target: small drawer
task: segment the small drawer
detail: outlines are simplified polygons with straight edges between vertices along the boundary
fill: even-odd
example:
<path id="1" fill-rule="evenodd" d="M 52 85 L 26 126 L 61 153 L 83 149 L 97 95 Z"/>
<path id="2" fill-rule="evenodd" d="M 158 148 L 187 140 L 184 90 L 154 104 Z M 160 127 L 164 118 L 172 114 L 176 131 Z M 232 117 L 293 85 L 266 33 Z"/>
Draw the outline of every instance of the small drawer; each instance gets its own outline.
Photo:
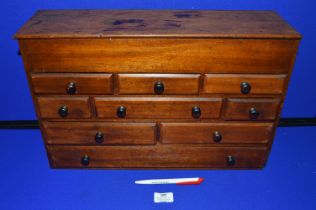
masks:
<path id="1" fill-rule="evenodd" d="M 43 118 L 90 118 L 91 116 L 90 106 L 89 99 L 88 97 L 52 97 L 46 96 L 48 97 L 42 96 L 44 97 L 38 97 L 38 102 L 40 117 Z"/>
<path id="2" fill-rule="evenodd" d="M 63 73 L 38 73 L 36 74 L 32 74 L 31 76 L 34 92 L 40 94 L 112 94 L 112 74 L 85 74 Z"/>
<path id="3" fill-rule="evenodd" d="M 196 168 L 260 168 L 264 166 L 267 156 L 267 147 L 220 147 L 194 146 L 194 147 L 186 145 L 179 146 L 163 145 L 157 146 L 155 145 L 139 146 L 78 146 L 46 145 L 51 162 L 51 166 L 57 168 L 64 168 L 68 167 L 75 168 L 79 168 L 83 167 L 88 168 L 97 168 L 101 167 L 114 168 Z"/>
<path id="4" fill-rule="evenodd" d="M 163 144 L 196 144 L 200 143 L 207 144 L 215 144 L 238 143 L 268 143 L 272 137 L 271 133 L 273 129 L 273 123 L 242 123 L 238 122 L 216 123 L 169 123 L 161 123 L 160 138 Z"/>
<path id="5" fill-rule="evenodd" d="M 156 123 L 119 123 L 97 122 L 43 122 L 42 126 L 44 130 L 45 139 L 48 144 L 62 144 L 85 145 L 120 145 L 151 144 L 155 144 L 156 128 Z"/>
<path id="6" fill-rule="evenodd" d="M 224 117 L 226 120 L 275 120 L 277 116 L 279 110 L 280 100 L 278 99 L 241 99 L 235 98 L 237 99 L 229 99 L 227 100 L 225 108 Z"/>
<path id="7" fill-rule="evenodd" d="M 167 119 L 165 118 L 176 119 L 196 119 L 219 118 L 222 104 L 222 99 L 218 98 L 194 98 L 158 97 L 95 97 L 95 103 L 98 117 L 103 118 L 120 119 L 118 118 L 127 119 L 154 119 L 160 118 Z"/>
<path id="8" fill-rule="evenodd" d="M 206 74 L 205 76 L 203 88 L 203 93 L 218 94 L 283 94 L 284 90 L 286 75 L 262 75 L 240 74 Z"/>
<path id="9" fill-rule="evenodd" d="M 159 94 L 157 95 L 164 94 L 198 94 L 199 90 L 199 84 L 200 74 L 118 74 L 119 88 L 119 93 L 122 94 Z"/>

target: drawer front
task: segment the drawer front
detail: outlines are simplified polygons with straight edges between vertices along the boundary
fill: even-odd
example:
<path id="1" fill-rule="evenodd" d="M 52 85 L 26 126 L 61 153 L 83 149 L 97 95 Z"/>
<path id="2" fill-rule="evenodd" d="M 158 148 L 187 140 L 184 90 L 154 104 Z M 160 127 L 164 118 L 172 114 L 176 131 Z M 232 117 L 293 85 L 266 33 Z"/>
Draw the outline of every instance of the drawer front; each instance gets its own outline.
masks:
<path id="1" fill-rule="evenodd" d="M 97 112 L 97 116 L 101 118 L 110 118 L 115 119 L 119 118 L 124 119 L 147 119 L 160 118 L 183 119 L 196 119 L 219 118 L 222 104 L 222 100 L 218 98 L 191 98 L 159 97 L 95 97 L 95 103 Z"/>
<path id="2" fill-rule="evenodd" d="M 267 147 L 201 147 L 197 146 L 193 147 L 187 146 L 160 146 L 128 146 L 130 147 L 119 146 L 47 146 L 48 152 L 51 158 L 52 167 L 57 167 L 61 168 L 70 167 L 74 168 L 83 167 L 89 167 L 96 168 L 100 167 L 119 168 L 169 168 L 181 168 L 185 167 L 194 168 L 259 168 L 263 167 L 266 160 L 266 155 Z"/>
<path id="3" fill-rule="evenodd" d="M 112 74 L 86 74 L 58 73 L 40 73 L 38 74 L 31 74 L 32 84 L 33 84 L 34 92 L 42 94 L 42 93 L 61 94 L 108 94 L 112 93 Z"/>
<path id="4" fill-rule="evenodd" d="M 239 143 L 268 143 L 272 137 L 273 123 L 236 123 L 228 122 L 226 123 L 161 123 L 160 140 L 161 138 L 162 143 L 171 144 L 196 144 L 200 143 L 211 144 Z"/>
<path id="5" fill-rule="evenodd" d="M 155 144 L 156 138 L 156 123 L 118 123 L 96 122 L 43 122 L 42 126 L 44 130 L 45 137 L 47 144 L 62 144 L 85 145 L 101 145 L 105 144 L 122 145 L 147 144 Z"/>
<path id="6" fill-rule="evenodd" d="M 278 99 L 228 99 L 225 106 L 224 118 L 228 120 L 275 120 L 277 116 L 279 109 L 280 100 Z"/>
<path id="7" fill-rule="evenodd" d="M 122 94 L 181 94 L 198 94 L 199 90 L 199 84 L 200 74 L 118 74 L 119 86 L 119 93 Z"/>
<path id="8" fill-rule="evenodd" d="M 206 74 L 204 80 L 203 91 L 204 93 L 219 94 L 280 94 L 284 93 L 284 90 L 286 75 L 253 75 L 245 74 L 247 75 L 242 74 L 238 75 L 230 74 Z"/>
<path id="9" fill-rule="evenodd" d="M 133 72 L 172 73 L 254 73 L 288 73 L 291 67 L 297 48 L 299 40 L 263 39 L 215 39 L 201 38 L 197 39 L 187 38 L 176 39 L 172 38 L 133 38 L 103 39 L 97 38 L 95 39 L 60 39 L 18 40 L 25 59 L 28 61 L 28 68 L 34 72 L 110 72 L 129 73 Z"/>
<path id="10" fill-rule="evenodd" d="M 41 118 L 90 118 L 91 116 L 90 106 L 89 99 L 88 97 L 48 97 L 42 96 L 44 97 L 38 97 L 38 101 L 39 111 Z"/>

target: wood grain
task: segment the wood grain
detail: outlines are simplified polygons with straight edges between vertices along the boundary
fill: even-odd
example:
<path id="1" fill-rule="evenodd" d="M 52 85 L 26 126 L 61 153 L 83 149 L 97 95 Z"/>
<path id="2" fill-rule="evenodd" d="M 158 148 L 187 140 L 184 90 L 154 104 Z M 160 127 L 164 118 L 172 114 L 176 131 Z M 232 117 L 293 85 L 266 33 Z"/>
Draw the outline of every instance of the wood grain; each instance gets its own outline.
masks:
<path id="1" fill-rule="evenodd" d="M 15 37 L 19 39 L 34 38 L 75 38 L 82 37 L 86 38 L 115 37 L 205 37 L 238 38 L 289 38 L 298 39 L 302 37 L 280 17 L 274 11 L 227 11 L 175 10 L 105 10 L 40 10 L 16 33 Z"/>
<path id="2" fill-rule="evenodd" d="M 273 129 L 273 123 L 242 123 L 238 122 L 212 123 L 186 123 L 182 122 L 176 123 L 168 123 L 162 122 L 161 125 L 160 138 L 162 143 L 169 144 L 212 144 L 241 143 L 268 143 L 271 139 L 271 133 Z M 216 143 L 213 139 L 213 134 L 215 131 L 219 132 L 222 138 L 220 142 Z"/>
<path id="3" fill-rule="evenodd" d="M 65 118 L 69 119 L 76 118 L 90 118 L 91 116 L 90 106 L 89 99 L 88 97 L 66 97 L 68 96 L 63 97 L 51 96 L 53 97 L 45 96 L 41 96 L 37 98 L 39 109 L 41 119 L 42 118 L 64 118 L 60 116 L 58 112 L 59 108 L 63 106 L 67 106 L 68 110 L 68 114 Z"/>
<path id="4" fill-rule="evenodd" d="M 37 73 L 35 74 L 31 74 L 32 82 L 34 88 L 34 92 L 38 94 L 67 94 L 66 90 L 69 83 L 71 82 L 75 83 L 76 89 L 76 94 L 108 94 L 112 93 L 112 74 L 85 74 L 63 73 Z"/>
<path id="5" fill-rule="evenodd" d="M 205 76 L 203 90 L 204 93 L 217 94 L 217 93 L 222 94 L 242 94 L 240 84 L 243 82 L 247 82 L 250 84 L 251 88 L 249 95 L 254 94 L 283 94 L 284 90 L 286 75 L 262 75 L 240 74 L 206 74 Z"/>
<path id="6" fill-rule="evenodd" d="M 220 98 L 210 98 L 170 97 L 162 97 L 164 98 L 156 97 L 95 97 L 95 102 L 97 113 L 98 118 L 111 118 L 118 119 L 117 114 L 117 108 L 120 106 L 124 106 L 126 109 L 126 117 L 122 119 L 162 119 L 166 118 L 173 119 L 193 119 L 192 114 L 192 108 L 197 105 L 201 110 L 201 115 L 200 119 L 219 118 L 221 109 L 222 102 Z"/>
<path id="7" fill-rule="evenodd" d="M 118 38 L 114 39 L 43 39 L 19 40 L 21 50 L 23 55 L 28 62 L 28 68 L 34 72 L 82 72 L 147 73 L 255 73 L 270 73 L 274 74 L 285 73 L 289 71 L 299 43 L 297 40 L 252 39 L 191 39 L 185 38 L 179 39 L 157 38 L 135 38 L 129 39 Z"/>
<path id="8" fill-rule="evenodd" d="M 182 10 L 156 11 L 134 10 L 111 11 L 107 10 L 44 10 L 36 13 L 15 35 L 18 40 L 32 95 L 51 166 L 58 168 L 228 168 L 263 168 L 272 145 L 276 126 L 277 125 L 301 36 L 274 12 L 268 11 L 212 11 Z M 153 86 L 158 79 L 166 87 L 162 95 L 154 95 Z M 76 88 L 75 95 L 65 95 L 68 82 L 75 82 Z M 240 82 L 249 82 L 252 90 L 247 94 L 241 94 Z M 120 105 L 126 107 L 126 116 L 122 118 L 117 117 L 117 109 Z M 192 116 L 192 106 L 200 107 L 202 115 L 198 118 Z M 249 116 L 249 108 L 255 108 L 260 114 L 255 120 Z M 68 116 L 61 117 L 58 110 L 62 106 L 68 106 Z M 84 155 L 89 155 L 90 161 L 89 166 L 83 166 L 81 160 Z M 235 157 L 236 163 L 233 167 L 227 165 L 227 156 Z M 219 131 L 221 138 L 216 144 L 213 137 L 214 131 Z M 104 135 L 103 141 L 97 141 L 95 137 L 97 131 Z"/>
<path id="9" fill-rule="evenodd" d="M 52 167 L 61 168 L 73 168 L 86 167 L 96 168 L 100 167 L 119 168 L 232 168 L 260 168 L 264 166 L 266 159 L 266 147 L 222 147 L 218 148 L 203 146 L 131 146 L 127 147 L 121 146 L 57 146 L 47 146 L 48 153 L 50 154 Z M 229 155 L 235 157 L 237 163 L 233 166 L 227 166 L 226 159 Z M 90 158 L 90 163 L 88 166 L 84 166 L 81 164 L 81 160 L 84 155 L 88 155 Z"/>
<path id="10" fill-rule="evenodd" d="M 45 137 L 47 144 L 83 145 L 116 145 L 155 144 L 156 138 L 156 123 L 116 123 L 94 122 L 43 122 L 42 125 Z M 97 132 L 102 132 L 104 138 L 103 142 L 99 143 L 95 141 L 95 136 Z"/>
<path id="11" fill-rule="evenodd" d="M 253 120 L 275 120 L 277 116 L 279 111 L 280 101 L 279 99 L 247 99 L 229 98 L 225 105 L 226 107 L 224 114 L 224 119 L 229 120 L 251 120 L 249 113 L 250 108 L 253 107 L 259 112 L 259 114 L 258 118 Z"/>
<path id="12" fill-rule="evenodd" d="M 119 86 L 118 88 L 120 94 L 155 94 L 154 87 L 156 82 L 160 82 L 164 85 L 164 90 L 162 94 L 199 94 L 199 86 L 200 74 L 119 74 L 118 77 Z"/>

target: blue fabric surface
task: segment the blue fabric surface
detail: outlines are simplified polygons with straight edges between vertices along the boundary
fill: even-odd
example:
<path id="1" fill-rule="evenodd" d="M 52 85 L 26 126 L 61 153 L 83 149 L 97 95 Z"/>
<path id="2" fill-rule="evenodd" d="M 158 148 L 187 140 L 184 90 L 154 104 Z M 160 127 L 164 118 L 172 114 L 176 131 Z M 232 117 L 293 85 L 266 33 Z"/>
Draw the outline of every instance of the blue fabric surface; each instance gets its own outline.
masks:
<path id="1" fill-rule="evenodd" d="M 0 210 L 16 209 L 20 210 L 27 209 L 35 210 L 40 209 L 129 209 L 135 210 L 146 209 L 229 209 L 302 209 L 307 210 L 316 208 L 316 127 L 294 127 L 290 128 L 279 128 L 267 166 L 262 170 L 72 170 L 50 169 L 39 130 L 0 130 L 0 166 L 1 170 L 0 177 Z M 195 176 L 205 177 L 205 181 L 199 186 L 154 185 L 147 186 L 134 184 L 135 180 L 144 179 L 178 177 L 192 177 Z M 170 192 L 174 192 L 175 203 L 169 204 L 154 204 L 153 199 L 153 192 Z"/>

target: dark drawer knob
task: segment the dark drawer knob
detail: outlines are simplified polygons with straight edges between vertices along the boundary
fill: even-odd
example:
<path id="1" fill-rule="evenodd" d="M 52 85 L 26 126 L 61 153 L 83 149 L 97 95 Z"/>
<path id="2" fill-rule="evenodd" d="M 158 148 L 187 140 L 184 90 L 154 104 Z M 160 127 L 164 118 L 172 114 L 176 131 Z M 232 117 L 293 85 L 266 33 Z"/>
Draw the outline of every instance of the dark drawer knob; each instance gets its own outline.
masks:
<path id="1" fill-rule="evenodd" d="M 235 165 L 236 162 L 235 157 L 231 156 L 227 156 L 226 159 L 227 164 L 228 166 L 232 166 Z"/>
<path id="2" fill-rule="evenodd" d="M 66 90 L 67 94 L 75 94 L 76 92 L 76 84 L 74 82 L 70 82 L 67 86 Z"/>
<path id="3" fill-rule="evenodd" d="M 192 108 L 192 117 L 195 118 L 199 118 L 201 115 L 201 109 L 199 107 L 195 106 Z"/>
<path id="4" fill-rule="evenodd" d="M 222 140 L 222 136 L 219 131 L 214 131 L 213 134 L 213 141 L 217 143 L 221 141 Z"/>
<path id="5" fill-rule="evenodd" d="M 251 85 L 247 82 L 243 82 L 240 84 L 241 88 L 241 93 L 244 94 L 248 94 L 249 93 L 251 89 Z"/>
<path id="6" fill-rule="evenodd" d="M 249 115 L 251 119 L 257 119 L 259 115 L 259 113 L 256 108 L 252 107 L 249 109 Z"/>
<path id="7" fill-rule="evenodd" d="M 117 108 L 117 116 L 120 118 L 125 118 L 126 114 L 126 108 L 123 106 L 121 106 Z"/>
<path id="8" fill-rule="evenodd" d="M 19 56 L 23 55 L 22 54 L 20 49 L 18 49 L 17 54 Z"/>
<path id="9" fill-rule="evenodd" d="M 99 132 L 96 133 L 95 137 L 95 141 L 98 143 L 102 143 L 104 141 L 104 137 L 103 133 L 99 131 Z"/>
<path id="10" fill-rule="evenodd" d="M 89 165 L 90 161 L 90 157 L 88 155 L 84 155 L 81 160 L 82 165 L 86 166 Z"/>
<path id="11" fill-rule="evenodd" d="M 59 115 L 62 117 L 66 117 L 68 114 L 68 107 L 66 106 L 61 106 L 58 111 Z"/>
<path id="12" fill-rule="evenodd" d="M 159 81 L 155 83 L 154 86 L 154 92 L 157 94 L 162 94 L 164 91 L 164 84 L 161 82 Z"/>

